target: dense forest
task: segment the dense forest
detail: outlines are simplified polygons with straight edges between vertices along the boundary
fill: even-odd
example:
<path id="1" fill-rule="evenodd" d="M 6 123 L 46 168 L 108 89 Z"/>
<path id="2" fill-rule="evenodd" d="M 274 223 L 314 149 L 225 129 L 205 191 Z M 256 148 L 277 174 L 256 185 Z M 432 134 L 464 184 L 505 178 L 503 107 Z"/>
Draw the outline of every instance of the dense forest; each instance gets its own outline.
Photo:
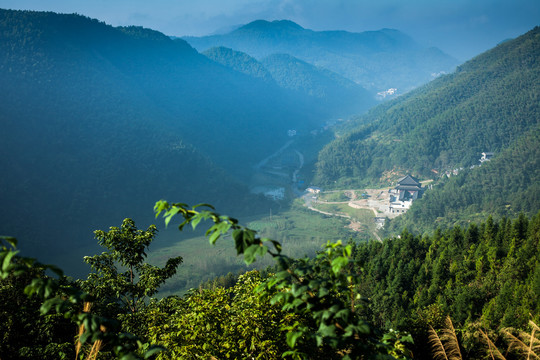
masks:
<path id="1" fill-rule="evenodd" d="M 415 236 L 404 229 L 399 237 L 382 242 L 371 242 L 357 246 L 355 258 L 362 269 L 361 282 L 362 294 L 371 300 L 367 313 L 371 321 L 381 326 L 408 330 L 414 337 L 417 357 L 430 358 L 428 330 L 445 328 L 447 315 L 452 319 L 463 358 L 483 358 L 489 353 L 487 341 L 482 332 L 489 334 L 491 341 L 499 346 L 502 354 L 506 352 L 508 344 L 504 329 L 527 329 L 530 320 L 538 325 L 540 305 L 540 260 L 539 256 L 540 214 L 536 214 L 531 220 L 523 215 L 512 221 L 504 217 L 497 223 L 491 218 L 480 224 L 470 223 L 466 228 L 456 227 L 436 231 L 430 236 Z"/>
<path id="2" fill-rule="evenodd" d="M 18 255 L 14 250 L 15 239 L 3 237 L 1 250 L 0 315 L 5 330 L 0 341 L 0 356 L 4 359 L 72 358 L 76 353 L 103 358 L 147 358 L 155 355 L 159 359 L 192 358 L 244 358 L 273 359 L 280 358 L 325 359 L 406 358 L 427 359 L 436 358 L 438 353 L 460 359 L 483 359 L 495 354 L 504 360 L 538 356 L 538 330 L 540 303 L 540 213 L 529 219 L 521 214 L 515 221 L 504 218 L 497 223 L 491 218 L 483 223 L 437 231 L 431 236 L 416 236 L 404 230 L 399 237 L 365 243 L 329 243 L 315 258 L 295 259 L 282 255 L 279 243 L 257 236 L 255 231 L 239 225 L 237 221 L 209 210 L 193 209 L 184 204 L 158 202 L 155 209 L 169 222 L 177 213 L 184 225 L 196 225 L 208 218 L 214 223 L 206 232 L 213 243 L 230 230 L 239 255 L 248 263 L 265 254 L 276 259 L 276 266 L 262 272 L 252 271 L 237 277 L 232 286 L 195 289 L 183 297 L 152 298 L 161 284 L 173 275 L 182 261 L 182 257 L 170 258 L 162 269 L 145 263 L 146 252 L 155 235 L 155 225 L 140 231 L 130 219 L 107 231 L 96 231 L 95 236 L 105 252 L 84 259 L 93 268 L 87 279 L 74 282 L 64 277 L 51 277 L 44 272 L 47 268 L 61 275 L 61 271 Z"/>
<path id="3" fill-rule="evenodd" d="M 202 53 L 209 58 L 223 65 L 245 74 L 271 82 L 273 79 L 269 71 L 257 60 L 247 54 L 224 47 L 214 47 Z"/>

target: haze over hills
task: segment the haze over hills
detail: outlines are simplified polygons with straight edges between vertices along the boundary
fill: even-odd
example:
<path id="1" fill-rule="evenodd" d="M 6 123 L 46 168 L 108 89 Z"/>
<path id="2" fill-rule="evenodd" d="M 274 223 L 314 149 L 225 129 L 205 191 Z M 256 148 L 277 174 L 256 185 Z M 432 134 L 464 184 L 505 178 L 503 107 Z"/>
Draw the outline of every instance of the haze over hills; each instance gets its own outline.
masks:
<path id="1" fill-rule="evenodd" d="M 357 33 L 342 31 L 314 31 L 304 28 L 293 22 L 286 20 L 268 22 L 263 20 L 257 20 L 225 34 L 200 37 L 184 37 L 190 44 L 201 52 L 213 47 L 222 46 L 244 52 L 260 60 L 275 53 L 285 53 L 309 63 L 335 72 L 359 84 L 374 93 L 391 88 L 397 88 L 403 93 L 432 79 L 440 73 L 449 72 L 458 64 L 456 60 L 436 48 L 426 48 L 421 46 L 408 36 L 396 30 L 386 29 Z"/>
<path id="2" fill-rule="evenodd" d="M 287 129 L 294 128 L 300 132 L 311 130 L 327 120 L 326 116 L 309 111 L 310 99 L 294 97 L 277 86 L 228 69 L 199 54 L 184 41 L 174 41 L 158 32 L 140 28 L 114 28 L 98 21 L 76 15 L 0 10 L 0 94 L 3 100 L 0 105 L 1 132 L 0 147 L 3 174 L 0 180 L 0 200 L 3 205 L 0 215 L 3 231 L 21 237 L 21 245 L 45 256 L 48 248 L 65 248 L 68 240 L 71 247 L 92 243 L 92 230 L 119 224 L 124 217 L 151 219 L 153 203 L 164 196 L 194 203 L 204 201 L 216 204 L 226 211 L 253 213 L 254 200 L 239 182 L 253 164 L 274 151 L 274 145 L 287 141 Z"/>
<path id="3" fill-rule="evenodd" d="M 409 172 L 424 178 L 437 178 L 446 172 L 460 172 L 465 173 L 414 204 L 407 224 L 433 224 L 438 217 L 446 224 L 469 215 L 492 213 L 513 215 L 521 210 L 532 215 L 540 206 L 537 192 L 540 181 L 538 170 L 538 132 L 540 121 L 540 68 L 537 60 L 540 55 L 540 28 L 537 27 L 519 38 L 506 42 L 460 66 L 454 74 L 444 76 L 419 89 L 377 107 L 351 125 L 344 135 L 328 145 L 320 152 L 317 167 L 317 179 L 322 184 L 340 184 L 344 187 L 388 180 Z M 463 170 L 478 164 L 482 152 L 495 152 L 495 157 L 489 164 L 470 170 Z"/>
<path id="4" fill-rule="evenodd" d="M 75 91 L 74 95 L 86 91 L 85 97 L 95 93 L 85 88 L 101 81 L 106 94 L 126 94 L 150 116 L 147 120 L 161 119 L 162 123 L 175 127 L 183 138 L 195 143 L 217 162 L 232 169 L 239 165 L 253 163 L 268 151 L 261 136 L 275 140 L 276 136 L 286 137 L 286 131 L 292 126 L 308 130 L 324 121 L 308 113 L 300 117 L 306 109 L 295 106 L 294 100 L 276 88 L 229 70 L 218 65 L 199 54 L 185 42 L 173 41 L 158 32 L 139 28 L 112 28 L 96 21 L 73 15 L 56 15 L 48 13 L 7 12 L 3 13 L 4 26 L 12 31 L 6 38 L 3 69 L 8 72 L 2 79 L 8 84 L 19 84 L 11 91 L 29 94 L 26 90 L 36 93 L 31 95 L 38 101 L 40 96 L 54 96 L 48 92 L 39 92 L 35 85 L 45 86 L 46 82 L 52 91 Z M 253 132 L 243 138 L 244 145 L 255 146 L 254 151 L 248 154 L 237 147 L 232 147 L 223 134 L 232 133 L 239 135 L 246 130 L 247 125 L 257 126 L 262 132 Z M 235 151 L 236 164 L 231 164 L 229 153 Z M 146 104 L 158 110 L 148 110 Z M 281 106 L 271 107 L 270 102 Z"/>
<path id="5" fill-rule="evenodd" d="M 376 104 L 375 97 L 359 85 L 327 69 L 316 67 L 299 59 L 287 54 L 274 54 L 263 58 L 260 62 L 247 54 L 223 47 L 214 47 L 202 53 L 215 61 L 235 70 L 277 85 L 288 91 L 293 91 L 291 95 L 297 98 L 312 98 L 316 100 L 311 105 L 312 109 L 316 108 L 318 113 L 327 113 L 329 117 L 346 117 L 363 111 Z"/>
<path id="6" fill-rule="evenodd" d="M 237 51 L 224 47 L 213 47 L 201 53 L 214 61 L 215 61 L 234 70 L 256 78 L 260 78 L 268 82 L 272 82 L 273 80 L 272 75 L 259 61 L 245 53 Z"/>

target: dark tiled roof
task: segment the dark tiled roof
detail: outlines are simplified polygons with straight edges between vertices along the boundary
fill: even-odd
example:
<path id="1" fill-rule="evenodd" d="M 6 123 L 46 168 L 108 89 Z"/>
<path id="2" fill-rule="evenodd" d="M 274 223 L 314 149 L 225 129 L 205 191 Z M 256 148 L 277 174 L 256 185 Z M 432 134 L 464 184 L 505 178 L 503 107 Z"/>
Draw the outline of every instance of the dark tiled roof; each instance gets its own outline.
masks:
<path id="1" fill-rule="evenodd" d="M 420 182 L 415 178 L 409 175 L 406 176 L 401 178 L 397 181 L 399 185 L 416 186 L 420 186 Z"/>

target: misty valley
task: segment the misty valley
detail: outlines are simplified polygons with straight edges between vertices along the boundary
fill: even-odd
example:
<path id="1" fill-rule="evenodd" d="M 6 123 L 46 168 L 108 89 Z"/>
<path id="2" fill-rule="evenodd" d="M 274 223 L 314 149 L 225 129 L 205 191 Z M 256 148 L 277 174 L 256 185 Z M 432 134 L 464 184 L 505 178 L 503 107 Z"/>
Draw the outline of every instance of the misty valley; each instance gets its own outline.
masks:
<path id="1" fill-rule="evenodd" d="M 398 30 L 386 29 L 356 33 L 344 31 L 314 31 L 288 20 L 251 22 L 224 33 L 208 36 L 169 37 L 158 31 L 134 26 L 114 27 L 82 15 L 0 9 L 0 204 L 0 359 L 369 359 L 531 359 L 540 357 L 540 30 L 539 26 L 462 63 L 435 47 L 426 47 Z"/>

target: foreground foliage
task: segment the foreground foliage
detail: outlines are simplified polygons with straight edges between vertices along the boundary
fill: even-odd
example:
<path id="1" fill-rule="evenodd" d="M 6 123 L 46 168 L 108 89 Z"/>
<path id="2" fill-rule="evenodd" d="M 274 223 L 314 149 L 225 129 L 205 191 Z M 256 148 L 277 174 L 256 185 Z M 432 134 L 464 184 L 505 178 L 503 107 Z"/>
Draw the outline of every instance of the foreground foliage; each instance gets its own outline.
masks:
<path id="1" fill-rule="evenodd" d="M 239 276 L 232 286 L 193 290 L 183 297 L 150 298 L 181 262 L 181 257 L 171 258 L 163 269 L 145 264 L 146 252 L 155 235 L 155 227 L 139 231 L 128 218 L 120 227 L 94 233 L 107 252 L 85 259 L 95 268 L 87 280 L 74 283 L 65 278 L 60 270 L 17 255 L 13 238 L 2 238 L 0 284 L 0 317 L 7 326 L 0 343 L 0 358 L 5 359 L 68 358 L 83 358 L 97 352 L 100 358 L 229 359 L 361 359 L 454 358 L 483 359 L 488 356 L 516 360 L 525 354 L 534 357 L 537 353 L 540 287 L 540 213 L 531 219 L 522 215 L 515 220 L 489 221 L 463 229 L 456 227 L 419 238 L 404 230 L 399 238 L 359 244 L 328 243 L 314 258 L 294 259 L 282 254 L 280 244 L 273 240 L 259 237 L 256 232 L 239 224 L 235 219 L 217 214 L 209 205 L 191 207 L 181 203 L 170 204 L 162 200 L 156 204 L 156 212 L 163 215 L 167 224 L 180 217 L 180 229 L 210 221 L 207 235 L 211 243 L 229 237 L 246 263 L 251 263 L 261 256 L 271 256 L 276 262 L 275 267 L 264 272 L 252 271 Z M 78 328 L 77 345 L 72 343 Z"/>
<path id="2" fill-rule="evenodd" d="M 279 307 L 271 305 L 271 294 L 265 294 L 260 296 L 254 292 L 262 281 L 258 272 L 252 271 L 240 276 L 236 284 L 229 289 L 219 288 L 212 290 L 194 290 L 184 298 L 173 297 L 164 299 L 152 305 L 148 313 L 150 324 L 147 337 L 152 341 L 164 345 L 169 351 L 160 355 L 160 359 L 197 358 L 222 358 L 240 359 L 244 358 L 271 359 L 280 358 L 288 349 L 286 342 L 286 333 L 282 328 L 298 320 L 297 316 L 283 312 Z"/>
<path id="3" fill-rule="evenodd" d="M 96 299 L 91 295 L 82 291 L 73 283 L 66 279 L 61 270 L 54 266 L 40 264 L 34 259 L 18 256 L 17 241 L 11 237 L 0 237 L 0 286 L 3 292 L 11 293 L 11 298 L 0 298 L 2 304 L 0 317 L 6 320 L 6 328 L 0 346 L 0 355 L 2 359 L 60 359 L 73 358 L 76 354 L 84 357 L 86 351 L 80 351 L 81 345 L 103 343 L 110 355 L 123 360 L 149 358 L 163 349 L 158 346 L 151 346 L 134 335 L 121 331 L 121 325 L 116 319 L 108 318 L 84 310 Z M 17 305 L 24 304 L 23 306 L 12 306 L 9 301 L 16 297 Z M 75 344 L 72 343 L 77 327 L 80 331 Z M 45 271 L 52 272 L 56 277 L 46 275 Z M 39 334 L 39 329 L 46 329 L 47 333 Z M 29 322 L 20 324 L 21 319 Z"/>
<path id="4" fill-rule="evenodd" d="M 290 349 L 281 355 L 296 358 L 314 358 L 320 353 L 325 358 L 334 358 L 353 359 L 389 356 L 390 346 L 380 341 L 380 336 L 363 318 L 356 308 L 362 303 L 362 297 L 356 292 L 355 285 L 356 278 L 353 272 L 352 245 L 343 246 L 340 241 L 334 244 L 328 243 L 325 250 L 314 259 L 292 259 L 282 254 L 280 244 L 268 238 L 260 238 L 254 230 L 239 225 L 236 219 L 219 215 L 209 205 L 200 205 L 190 209 L 186 204 L 161 201 L 154 206 L 158 216 L 162 212 L 167 225 L 177 215 L 183 219 L 179 226 L 180 230 L 190 223 L 195 228 L 202 220 L 210 220 L 213 224 L 206 232 L 210 243 L 214 243 L 223 235 L 230 231 L 238 254 L 242 255 L 247 265 L 255 261 L 257 256 L 268 254 L 276 260 L 278 272 L 256 289 L 264 296 L 271 296 L 270 302 L 286 313 L 297 316 L 305 320 L 281 326 L 281 330 L 286 332 L 286 342 Z M 205 210 L 197 210 L 201 206 Z"/>

